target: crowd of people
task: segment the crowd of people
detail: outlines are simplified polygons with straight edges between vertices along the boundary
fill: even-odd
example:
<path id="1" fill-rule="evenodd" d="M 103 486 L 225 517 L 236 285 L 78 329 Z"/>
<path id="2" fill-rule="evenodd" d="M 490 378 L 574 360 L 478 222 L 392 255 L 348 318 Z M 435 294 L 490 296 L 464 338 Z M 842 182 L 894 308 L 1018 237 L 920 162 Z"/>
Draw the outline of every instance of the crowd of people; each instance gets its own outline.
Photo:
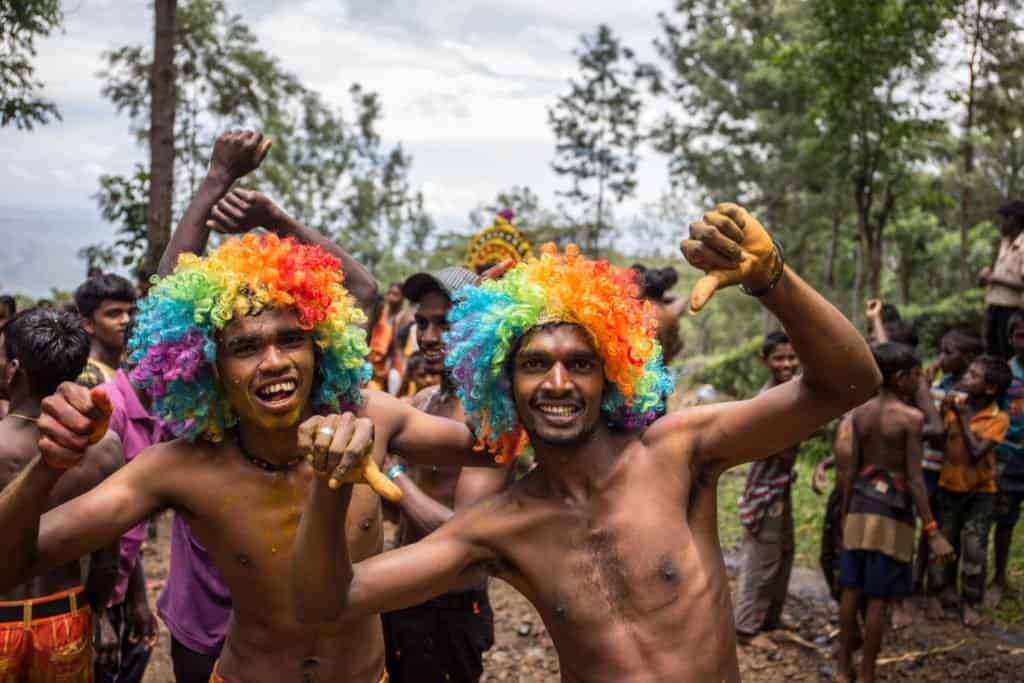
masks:
<path id="1" fill-rule="evenodd" d="M 926 617 L 935 620 L 947 618 L 953 610 L 967 628 L 981 624 L 983 607 L 997 607 L 1006 591 L 1011 542 L 1024 498 L 1024 303 L 1024 202 L 1014 200 L 996 211 L 1002 239 L 994 266 L 979 273 L 979 283 L 987 288 L 984 341 L 977 330 L 950 329 L 942 336 L 939 359 L 924 369 L 917 353 L 918 340 L 911 323 L 902 319 L 895 307 L 873 299 L 867 305 L 868 337 L 883 380 L 878 396 L 844 415 L 837 425 L 831 456 L 816 465 L 812 486 L 823 495 L 829 469 L 836 469 L 836 482 L 825 507 L 820 558 L 825 580 L 840 609 L 839 680 L 874 681 L 875 664 L 887 623 L 903 627 L 913 620 L 903 601 L 915 594 L 926 597 Z M 794 627 L 783 612 L 795 547 L 791 495 L 798 444 L 751 466 L 738 508 L 743 528 L 743 561 L 736 604 L 736 630 L 741 643 L 766 650 L 777 646 L 761 632 Z M 792 380 L 799 367 L 799 356 L 783 332 L 766 335 L 761 356 L 772 377 L 764 389 Z M 995 551 L 995 575 L 987 586 L 990 535 Z M 864 647 L 857 675 L 852 667 L 853 651 Z M 921 522 L 918 540 L 914 511 Z"/>
<path id="2" fill-rule="evenodd" d="M 1021 203 L 1004 207 L 1004 241 L 994 268 L 981 274 L 991 291 L 988 352 L 961 330 L 945 335 L 938 365 L 922 371 L 911 328 L 890 306 L 869 305 L 870 340 L 791 270 L 765 228 L 742 207 L 723 203 L 692 224 L 682 248 L 686 260 L 704 273 L 688 298 L 674 298 L 675 269 L 621 268 L 546 244 L 538 256 L 416 273 L 379 293 L 374 275 L 342 248 L 296 221 L 265 195 L 233 187 L 262 161 L 269 142 L 257 132 L 230 132 L 217 139 L 210 166 L 149 283 L 93 271 L 64 308 L 41 304 L 19 312 L 11 296 L 0 303 L 0 555 L 0 680 L 140 681 L 154 645 L 159 615 L 169 632 L 176 681 L 478 681 L 495 632 L 487 579 L 501 577 L 536 606 L 553 640 L 564 680 L 739 681 L 737 647 L 773 647 L 763 632 L 793 626 L 784 609 L 795 548 L 791 494 L 800 443 L 840 420 L 832 458 L 820 465 L 813 484 L 820 492 L 828 466 L 838 472 L 822 538 L 822 568 L 840 606 L 839 676 L 852 681 L 852 652 L 863 647 L 859 680 L 871 680 L 890 606 L 922 589 L 934 617 L 955 603 L 969 626 L 1005 590 L 1010 541 L 1024 495 L 1024 465 L 1018 462 L 1024 418 L 1024 259 Z M 772 377 L 755 398 L 670 411 L 666 401 L 676 386 L 670 363 L 682 350 L 679 317 L 702 309 L 718 288 L 738 284 L 772 313 L 785 330 L 765 336 L 761 356 Z M 744 556 L 734 612 L 717 530 L 718 479 L 726 469 L 752 463 L 740 505 Z M 173 509 L 169 571 L 154 612 L 148 601 L 141 549 L 154 514 Z M 996 579 L 985 587 L 987 537 L 996 524 Z M 385 551 L 383 519 L 397 523 L 394 545 Z M 916 513 L 923 521 L 915 575 Z M 212 231 L 230 235 L 208 250 Z"/>

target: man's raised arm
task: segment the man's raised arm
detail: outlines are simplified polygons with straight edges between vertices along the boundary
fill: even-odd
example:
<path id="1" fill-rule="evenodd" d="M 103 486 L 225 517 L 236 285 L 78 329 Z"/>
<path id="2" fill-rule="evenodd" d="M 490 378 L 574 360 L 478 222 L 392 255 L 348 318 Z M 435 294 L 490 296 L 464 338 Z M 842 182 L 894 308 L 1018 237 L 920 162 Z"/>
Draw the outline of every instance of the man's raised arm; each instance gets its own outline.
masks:
<path id="1" fill-rule="evenodd" d="M 783 325 L 801 361 L 802 374 L 750 400 L 702 407 L 669 417 L 666 426 L 688 424 L 697 464 L 719 471 L 781 451 L 815 432 L 819 427 L 874 395 L 882 378 L 866 343 L 853 325 L 840 312 L 781 262 L 782 256 L 763 227 L 750 213 L 734 204 L 722 204 L 691 227 L 691 238 L 681 245 L 688 261 L 707 273 L 695 286 L 690 299 L 692 311 L 700 311 L 717 288 L 740 283 L 763 303 Z"/>
<path id="2" fill-rule="evenodd" d="M 209 237 L 208 216 L 217 203 L 228 191 L 234 182 L 258 167 L 270 146 L 270 141 L 260 133 L 232 131 L 220 136 L 215 143 L 209 169 L 176 228 L 160 260 L 158 274 L 163 277 L 171 273 L 182 253 L 204 254 Z"/>

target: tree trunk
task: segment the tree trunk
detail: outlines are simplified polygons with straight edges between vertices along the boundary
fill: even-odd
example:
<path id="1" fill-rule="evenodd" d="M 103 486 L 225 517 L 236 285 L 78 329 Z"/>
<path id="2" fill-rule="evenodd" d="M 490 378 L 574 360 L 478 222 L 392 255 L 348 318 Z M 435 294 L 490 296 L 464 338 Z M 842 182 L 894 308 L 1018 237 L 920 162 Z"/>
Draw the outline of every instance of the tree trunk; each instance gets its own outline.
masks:
<path id="1" fill-rule="evenodd" d="M 969 201 L 971 190 L 971 181 L 974 168 L 974 146 L 973 141 L 975 106 L 975 86 L 978 56 L 982 30 L 981 23 L 982 6 L 983 0 L 975 0 L 975 10 L 972 41 L 968 65 L 968 84 L 966 102 L 966 111 L 962 145 L 963 157 L 959 213 L 960 223 L 960 271 L 961 289 L 966 290 L 972 285 L 969 264 L 969 246 L 968 242 L 969 220 Z"/>
<path id="2" fill-rule="evenodd" d="M 147 217 L 147 249 L 142 269 L 146 278 L 156 273 L 160 259 L 170 239 L 174 177 L 174 133 L 176 102 L 176 91 L 174 61 L 176 24 L 176 0 L 154 0 L 155 14 L 154 56 L 150 78 L 151 104 L 149 137 L 150 155 L 150 187 Z"/>
<path id="3" fill-rule="evenodd" d="M 826 258 L 825 277 L 826 291 L 830 299 L 834 297 L 836 283 L 835 282 L 835 274 L 840 235 L 842 216 L 842 211 L 838 205 L 833 209 L 832 224 L 832 230 Z"/>

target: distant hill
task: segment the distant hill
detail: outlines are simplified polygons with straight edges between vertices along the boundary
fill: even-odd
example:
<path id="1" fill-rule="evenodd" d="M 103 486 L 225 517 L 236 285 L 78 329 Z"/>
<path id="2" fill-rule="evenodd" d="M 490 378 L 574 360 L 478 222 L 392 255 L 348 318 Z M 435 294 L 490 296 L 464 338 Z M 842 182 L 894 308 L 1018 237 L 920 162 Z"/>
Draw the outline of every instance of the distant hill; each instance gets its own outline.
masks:
<path id="1" fill-rule="evenodd" d="M 103 221 L 96 208 L 66 208 L 44 209 L 0 206 L 0 293 L 19 293 L 35 298 L 47 296 L 52 286 L 66 291 L 74 289 L 85 278 L 85 264 L 77 255 L 77 251 L 88 244 L 112 241 L 114 227 Z"/>

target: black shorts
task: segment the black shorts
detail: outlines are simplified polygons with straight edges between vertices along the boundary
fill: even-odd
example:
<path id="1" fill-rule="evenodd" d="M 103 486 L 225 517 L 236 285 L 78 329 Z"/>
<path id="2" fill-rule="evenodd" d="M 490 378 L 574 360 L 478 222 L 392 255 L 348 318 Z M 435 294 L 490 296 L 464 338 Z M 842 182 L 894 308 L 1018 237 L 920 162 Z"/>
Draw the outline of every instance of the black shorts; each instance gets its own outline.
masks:
<path id="1" fill-rule="evenodd" d="M 382 614 L 386 652 L 387 669 L 392 683 L 411 683 L 441 681 L 456 683 L 476 683 L 482 674 L 482 654 L 494 644 L 493 618 L 486 590 L 464 592 L 451 592 L 417 606 Z"/>
<path id="2" fill-rule="evenodd" d="M 911 594 L 911 564 L 907 562 L 900 562 L 880 552 L 843 549 L 840 559 L 840 574 L 839 581 L 842 586 L 862 589 L 868 599 L 892 600 L 907 597 Z"/>

